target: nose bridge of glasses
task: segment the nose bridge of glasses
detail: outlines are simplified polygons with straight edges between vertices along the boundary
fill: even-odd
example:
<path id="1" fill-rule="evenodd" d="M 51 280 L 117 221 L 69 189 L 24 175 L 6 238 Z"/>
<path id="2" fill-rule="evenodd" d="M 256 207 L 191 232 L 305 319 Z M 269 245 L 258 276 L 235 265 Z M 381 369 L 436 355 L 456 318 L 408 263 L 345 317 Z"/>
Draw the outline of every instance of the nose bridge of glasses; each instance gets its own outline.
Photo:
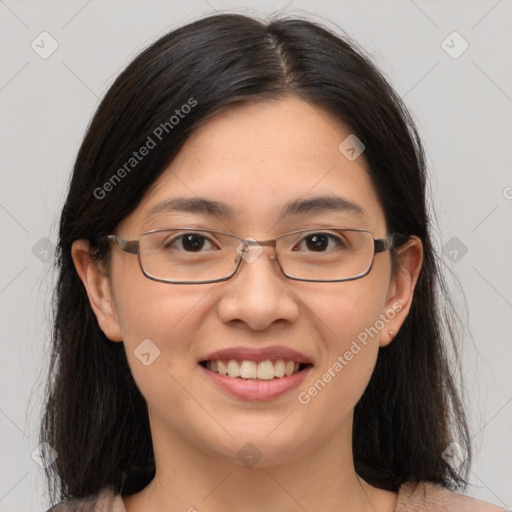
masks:
<path id="1" fill-rule="evenodd" d="M 264 247 L 274 247 L 273 253 L 270 257 L 271 261 L 272 260 L 276 259 L 276 239 L 266 240 L 257 240 L 252 237 L 248 237 L 242 240 L 237 248 L 237 252 L 241 258 L 250 263 L 256 260 L 264 251 Z"/>
<path id="2" fill-rule="evenodd" d="M 276 239 L 262 240 L 257 240 L 252 237 L 245 237 L 247 238 L 241 240 L 244 242 L 248 245 L 252 245 L 257 246 L 257 245 L 262 246 L 275 246 L 276 244 Z"/>
<path id="3" fill-rule="evenodd" d="M 270 239 L 272 240 L 259 241 L 258 244 L 263 247 L 273 247 L 274 250 L 271 254 L 270 258 L 271 260 L 275 260 L 277 256 L 277 240 L 275 239 Z"/>

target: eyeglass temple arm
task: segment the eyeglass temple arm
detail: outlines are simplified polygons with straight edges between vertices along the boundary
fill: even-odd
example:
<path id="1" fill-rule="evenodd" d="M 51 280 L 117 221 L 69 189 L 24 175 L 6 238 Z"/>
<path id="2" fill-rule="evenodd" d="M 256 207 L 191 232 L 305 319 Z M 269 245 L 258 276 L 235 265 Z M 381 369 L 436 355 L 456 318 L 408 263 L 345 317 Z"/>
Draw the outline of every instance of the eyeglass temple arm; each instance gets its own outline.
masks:
<path id="1" fill-rule="evenodd" d="M 107 235 L 106 238 L 111 241 L 117 243 L 124 252 L 132 254 L 138 254 L 139 250 L 139 241 L 128 241 L 114 235 Z"/>
<path id="2" fill-rule="evenodd" d="M 382 239 L 375 239 L 374 242 L 374 252 L 377 253 L 384 252 L 384 251 L 393 247 L 395 240 L 395 236 L 396 235 L 392 234 L 387 237 L 388 238 Z"/>

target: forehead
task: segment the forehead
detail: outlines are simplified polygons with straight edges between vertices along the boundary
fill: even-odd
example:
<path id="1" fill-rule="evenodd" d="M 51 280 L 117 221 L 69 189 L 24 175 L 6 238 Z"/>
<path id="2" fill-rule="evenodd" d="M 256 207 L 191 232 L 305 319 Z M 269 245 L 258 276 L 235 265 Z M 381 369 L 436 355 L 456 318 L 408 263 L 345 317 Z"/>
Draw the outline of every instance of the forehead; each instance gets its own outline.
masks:
<path id="1" fill-rule="evenodd" d="M 283 216 L 306 214 L 310 216 L 315 213 L 315 208 L 294 208 L 298 203 L 320 197 L 342 198 L 337 203 L 355 204 L 355 208 L 341 208 L 351 219 L 360 221 L 360 227 L 379 229 L 385 225 L 384 216 L 374 188 L 361 156 L 352 162 L 339 149 L 340 143 L 351 133 L 348 128 L 325 112 L 302 100 L 295 98 L 247 103 L 232 107 L 209 120 L 194 131 L 176 158 L 155 182 L 132 215 L 134 221 L 147 227 L 152 219 L 172 214 L 172 208 L 161 207 L 165 203 L 184 204 L 183 199 L 189 199 L 188 204 L 194 203 L 199 214 L 230 217 L 232 222 L 254 227 L 259 223 L 283 222 Z M 203 199 L 211 203 L 222 203 L 216 211 L 209 211 L 203 202 L 202 212 L 200 204 Z"/>

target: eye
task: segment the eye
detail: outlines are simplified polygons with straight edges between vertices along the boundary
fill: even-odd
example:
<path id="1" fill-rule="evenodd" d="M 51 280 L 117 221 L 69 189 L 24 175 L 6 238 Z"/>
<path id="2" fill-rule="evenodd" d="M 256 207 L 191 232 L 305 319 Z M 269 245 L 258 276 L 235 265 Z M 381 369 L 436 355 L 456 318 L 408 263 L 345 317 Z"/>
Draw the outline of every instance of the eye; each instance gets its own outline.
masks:
<path id="1" fill-rule="evenodd" d="M 315 252 L 323 252 L 337 248 L 341 248 L 346 247 L 346 242 L 339 236 L 329 233 L 320 232 L 307 235 L 300 243 L 295 246 L 300 248 L 295 250 L 307 250 Z"/>
<path id="2" fill-rule="evenodd" d="M 167 240 L 164 243 L 164 249 L 169 249 L 170 248 L 187 252 L 201 252 L 203 248 L 210 249 L 219 249 L 209 238 L 204 235 L 197 233 L 186 233 Z"/>

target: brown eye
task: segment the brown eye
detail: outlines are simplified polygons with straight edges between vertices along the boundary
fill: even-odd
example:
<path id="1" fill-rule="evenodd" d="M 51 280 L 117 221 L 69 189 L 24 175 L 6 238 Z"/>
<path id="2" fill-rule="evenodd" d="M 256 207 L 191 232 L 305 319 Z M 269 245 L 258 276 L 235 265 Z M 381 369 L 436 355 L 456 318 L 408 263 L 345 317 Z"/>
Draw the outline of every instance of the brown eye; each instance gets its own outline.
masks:
<path id="1" fill-rule="evenodd" d="M 328 236 L 320 234 L 314 234 L 309 236 L 305 238 L 308 249 L 315 251 L 322 251 L 326 249 L 329 241 Z"/>
<path id="2" fill-rule="evenodd" d="M 217 248 L 210 239 L 205 236 L 198 233 L 187 233 L 174 237 L 171 239 L 166 241 L 164 245 L 164 249 L 173 249 L 186 252 L 201 252 L 203 248 L 208 249 L 217 249 Z"/>
<path id="3" fill-rule="evenodd" d="M 189 250 L 194 252 L 202 249 L 205 244 L 205 237 L 195 234 L 187 234 L 182 237 L 182 245 L 185 250 Z"/>
<path id="4" fill-rule="evenodd" d="M 346 245 L 341 238 L 333 234 L 320 232 L 318 233 L 313 233 L 308 235 L 296 246 L 298 250 L 312 252 L 324 252 L 338 248 L 342 248 Z"/>

